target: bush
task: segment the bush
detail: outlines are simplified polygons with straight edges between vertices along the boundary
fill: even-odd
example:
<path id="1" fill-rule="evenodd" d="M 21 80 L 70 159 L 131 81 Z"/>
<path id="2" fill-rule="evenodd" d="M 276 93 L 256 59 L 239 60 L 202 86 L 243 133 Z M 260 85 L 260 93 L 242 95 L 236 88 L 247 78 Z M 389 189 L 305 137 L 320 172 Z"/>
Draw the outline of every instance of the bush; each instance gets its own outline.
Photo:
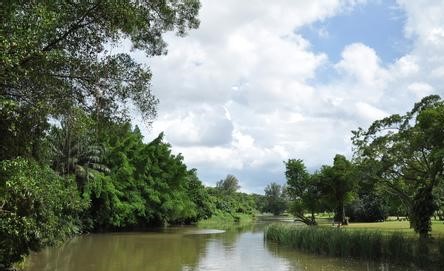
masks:
<path id="1" fill-rule="evenodd" d="M 383 221 L 388 217 L 384 209 L 383 201 L 375 194 L 369 194 L 367 195 L 361 195 L 361 197 L 348 206 L 346 208 L 346 214 L 350 219 L 351 222 L 374 222 Z"/>
<path id="2" fill-rule="evenodd" d="M 19 261 L 32 250 L 35 251 L 54 243 L 76 233 L 79 229 L 78 213 L 82 210 L 82 205 L 73 180 L 64 180 L 48 167 L 44 167 L 31 160 L 18 158 L 14 160 L 7 160 L 0 162 L 0 265 L 4 268 L 10 267 L 12 263 Z"/>

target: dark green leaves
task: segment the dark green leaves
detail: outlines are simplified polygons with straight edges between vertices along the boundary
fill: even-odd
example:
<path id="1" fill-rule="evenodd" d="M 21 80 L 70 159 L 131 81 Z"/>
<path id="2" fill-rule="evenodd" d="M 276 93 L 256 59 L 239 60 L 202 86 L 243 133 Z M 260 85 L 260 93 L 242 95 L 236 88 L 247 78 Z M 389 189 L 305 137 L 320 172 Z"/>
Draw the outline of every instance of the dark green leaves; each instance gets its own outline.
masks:
<path id="1" fill-rule="evenodd" d="M 40 166 L 35 161 L 18 158 L 14 160 L 8 160 L 0 162 L 0 263 L 8 266 L 12 263 L 20 260 L 23 255 L 27 254 L 29 250 L 36 250 L 59 241 L 78 232 L 80 227 L 78 218 L 81 210 L 85 207 L 79 197 L 73 181 L 69 179 L 63 179 L 46 166 Z"/>
<path id="2" fill-rule="evenodd" d="M 367 131 L 360 129 L 354 132 L 353 142 L 356 148 L 356 160 L 363 165 L 373 165 L 373 171 L 368 170 L 374 180 L 384 185 L 387 190 L 400 196 L 402 200 L 410 210 L 410 216 L 415 221 L 430 221 L 430 217 L 433 212 L 427 211 L 421 211 L 423 207 L 429 209 L 434 200 L 430 200 L 434 189 L 442 181 L 444 166 L 444 143 L 443 139 L 444 123 L 444 104 L 439 96 L 431 95 L 416 103 L 411 111 L 402 116 L 398 115 L 393 115 L 382 120 L 374 122 Z M 421 235 L 427 235 L 430 228 L 425 226 L 425 222 L 412 224 Z M 430 199 L 425 201 L 422 199 Z"/>
<path id="3" fill-rule="evenodd" d="M 104 0 L 86 1 L 57 1 L 40 2 L 30 1 L 4 1 L 1 8 L 0 37 L 0 95 L 18 102 L 35 107 L 44 115 L 57 115 L 71 106 L 82 106 L 85 110 L 98 111 L 110 118 L 124 112 L 125 106 L 133 102 L 149 121 L 154 118 L 157 101 L 151 93 L 149 83 L 151 76 L 149 69 L 138 64 L 127 54 L 109 55 L 105 49 L 123 41 L 130 42 L 134 48 L 144 51 L 147 57 L 166 53 L 166 44 L 161 36 L 168 31 L 175 31 L 180 35 L 184 35 L 188 29 L 197 28 L 199 24 L 197 16 L 201 4 L 196 0 L 113 1 Z"/>

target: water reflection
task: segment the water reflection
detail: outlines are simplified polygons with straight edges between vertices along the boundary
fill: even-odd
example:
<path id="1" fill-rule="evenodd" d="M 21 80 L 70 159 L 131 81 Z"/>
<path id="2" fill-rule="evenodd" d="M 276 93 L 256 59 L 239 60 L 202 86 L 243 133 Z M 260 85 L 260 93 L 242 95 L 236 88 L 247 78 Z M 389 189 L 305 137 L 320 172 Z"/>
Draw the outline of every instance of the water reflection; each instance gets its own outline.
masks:
<path id="1" fill-rule="evenodd" d="M 404 266 L 402 267 L 385 263 L 370 262 L 364 261 L 340 259 L 316 255 L 308 254 L 283 247 L 271 242 L 266 242 L 267 249 L 276 257 L 279 257 L 288 260 L 291 268 L 287 270 L 323 270 L 360 271 L 398 271 L 417 270 L 415 269 L 410 269 Z"/>
<path id="2" fill-rule="evenodd" d="M 137 233 L 101 234 L 84 236 L 73 239 L 60 247 L 47 249 L 31 256 L 31 266 L 27 271 L 77 271 L 81 270 L 90 271 L 115 271 L 120 270 L 143 271 L 155 271 L 227 270 L 231 271 L 244 270 L 340 270 L 348 271 L 361 270 L 377 270 L 386 271 L 405 270 L 382 265 L 372 264 L 354 261 L 353 262 L 304 254 L 263 241 L 263 229 L 268 222 L 258 221 L 260 222 L 241 229 L 230 230 L 225 232 L 203 230 L 191 227 L 170 228 L 152 232 Z"/>

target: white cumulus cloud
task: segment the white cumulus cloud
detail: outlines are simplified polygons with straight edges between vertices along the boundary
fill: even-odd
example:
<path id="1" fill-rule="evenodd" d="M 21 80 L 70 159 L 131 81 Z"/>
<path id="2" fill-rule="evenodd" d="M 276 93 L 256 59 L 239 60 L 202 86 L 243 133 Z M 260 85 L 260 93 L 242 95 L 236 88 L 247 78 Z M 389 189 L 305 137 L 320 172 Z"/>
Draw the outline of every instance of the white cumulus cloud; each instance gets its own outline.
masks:
<path id="1" fill-rule="evenodd" d="M 300 1 L 289 0 L 269 1 L 216 1 L 202 0 L 201 26 L 184 38 L 168 35 L 169 55 L 148 59 L 139 56 L 139 60 L 150 65 L 153 73 L 153 90 L 160 100 L 159 115 L 152 128 L 144 132 L 148 139 L 155 137 L 159 132 L 164 131 L 175 152 L 181 152 L 189 166 L 197 168 L 201 179 L 207 184 L 214 185 L 216 181 L 231 173 L 238 175 L 243 191 L 260 192 L 271 181 L 284 182 L 283 161 L 289 158 L 302 158 L 311 170 L 330 162 L 335 153 L 351 154 L 350 131 L 360 126 L 366 127 L 374 120 L 395 113 L 404 113 L 422 96 L 437 92 L 443 84 L 444 66 L 444 1 L 430 1 L 398 0 L 398 6 L 405 11 L 407 18 L 403 32 L 414 44 L 409 52 L 392 63 L 383 63 L 374 49 L 359 41 L 344 47 L 339 61 L 333 63 L 326 52 L 317 52 L 312 49 L 310 42 L 297 32 L 301 27 L 348 12 L 359 6 L 365 7 L 366 1 L 352 0 L 322 0 Z M 332 79 L 327 82 L 318 79 L 318 70 L 326 69 L 332 73 Z"/>

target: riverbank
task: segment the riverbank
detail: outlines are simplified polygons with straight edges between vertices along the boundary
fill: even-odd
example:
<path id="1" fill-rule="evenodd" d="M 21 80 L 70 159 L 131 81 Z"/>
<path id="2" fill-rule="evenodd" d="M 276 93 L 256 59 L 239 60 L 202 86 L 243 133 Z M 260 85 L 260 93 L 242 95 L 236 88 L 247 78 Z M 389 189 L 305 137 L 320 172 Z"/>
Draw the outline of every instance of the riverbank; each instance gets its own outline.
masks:
<path id="1" fill-rule="evenodd" d="M 422 241 L 415 237 L 399 232 L 383 232 L 376 230 L 353 230 L 323 227 L 311 227 L 299 225 L 279 224 L 272 224 L 264 232 L 265 239 L 283 245 L 304 251 L 320 255 L 324 255 L 345 258 L 352 258 L 375 261 L 391 262 L 406 265 L 413 265 L 421 267 L 435 268 L 440 265 L 444 264 L 444 239 L 438 238 Z"/>
<path id="2" fill-rule="evenodd" d="M 227 229 L 235 227 L 240 227 L 248 225 L 252 223 L 255 219 L 255 215 L 253 214 L 238 213 L 232 214 L 226 212 L 216 211 L 210 219 L 200 220 L 197 224 L 198 227 L 202 228 Z"/>

